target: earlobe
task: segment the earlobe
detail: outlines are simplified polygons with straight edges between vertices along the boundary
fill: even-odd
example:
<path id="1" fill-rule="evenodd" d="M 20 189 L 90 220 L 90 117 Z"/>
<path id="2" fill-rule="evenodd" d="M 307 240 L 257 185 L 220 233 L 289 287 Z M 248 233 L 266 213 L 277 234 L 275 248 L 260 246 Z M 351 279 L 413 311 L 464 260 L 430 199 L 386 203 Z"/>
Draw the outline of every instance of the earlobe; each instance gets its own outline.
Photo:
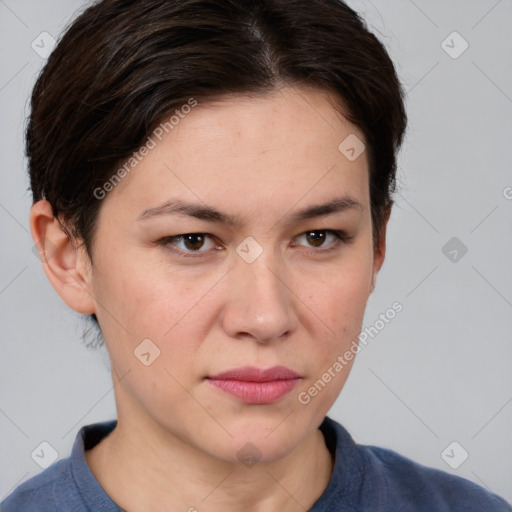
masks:
<path id="1" fill-rule="evenodd" d="M 53 211 L 49 201 L 41 200 L 33 204 L 30 211 L 30 228 L 45 273 L 54 288 L 67 305 L 79 313 L 89 314 L 95 313 L 94 301 L 91 292 L 90 280 L 91 276 L 89 259 L 84 249 L 79 247 L 76 241 L 66 233 L 58 221 L 53 215 Z"/>

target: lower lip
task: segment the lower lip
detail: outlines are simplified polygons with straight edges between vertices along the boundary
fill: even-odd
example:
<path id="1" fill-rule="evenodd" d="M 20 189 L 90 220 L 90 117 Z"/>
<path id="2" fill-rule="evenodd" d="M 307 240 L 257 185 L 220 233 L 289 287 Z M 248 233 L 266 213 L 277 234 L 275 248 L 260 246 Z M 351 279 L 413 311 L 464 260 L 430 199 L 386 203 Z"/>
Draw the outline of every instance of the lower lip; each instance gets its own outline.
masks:
<path id="1" fill-rule="evenodd" d="M 236 397 L 247 404 L 267 404 L 275 402 L 290 392 L 296 386 L 300 379 L 291 379 L 262 382 L 251 382 L 235 380 L 223 380 L 209 379 L 210 383 L 217 388 Z"/>

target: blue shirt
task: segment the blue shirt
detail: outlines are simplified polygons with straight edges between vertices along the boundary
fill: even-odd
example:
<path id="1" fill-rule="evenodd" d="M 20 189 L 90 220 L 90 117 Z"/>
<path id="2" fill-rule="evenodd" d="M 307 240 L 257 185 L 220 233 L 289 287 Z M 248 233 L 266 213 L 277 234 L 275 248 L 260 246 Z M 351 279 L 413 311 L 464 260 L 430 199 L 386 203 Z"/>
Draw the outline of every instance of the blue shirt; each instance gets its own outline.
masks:
<path id="1" fill-rule="evenodd" d="M 501 498 L 470 481 L 436 469 L 425 467 L 390 450 L 377 447 L 357 444 L 340 424 L 326 417 L 320 427 L 328 448 L 335 457 L 334 468 L 328 486 L 309 512 L 511 512 L 512 508 Z M 90 470 L 84 455 L 84 450 L 90 449 L 115 428 L 117 420 L 83 426 L 76 437 L 70 457 L 54 462 L 50 467 L 19 485 L 0 505 L 0 512 L 123 512 L 121 508 L 107 495 Z"/>

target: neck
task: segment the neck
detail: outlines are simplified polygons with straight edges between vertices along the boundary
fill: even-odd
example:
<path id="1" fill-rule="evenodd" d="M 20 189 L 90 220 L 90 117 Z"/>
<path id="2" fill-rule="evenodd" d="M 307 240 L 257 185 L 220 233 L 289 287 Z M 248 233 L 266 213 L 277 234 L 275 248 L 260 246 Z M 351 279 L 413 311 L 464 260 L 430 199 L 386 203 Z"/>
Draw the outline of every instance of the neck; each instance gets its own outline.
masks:
<path id="1" fill-rule="evenodd" d="M 332 472 L 333 462 L 320 430 L 315 430 L 290 454 L 272 463 L 257 463 L 253 467 L 218 459 L 191 445 L 148 420 L 135 422 L 133 418 L 120 416 L 115 430 L 97 445 L 85 453 L 88 464 L 96 478 L 110 497 L 122 508 L 131 512 L 152 510 L 156 512 L 193 511 L 226 512 L 235 511 L 260 512 L 308 510 L 320 496 L 327 486 Z"/>

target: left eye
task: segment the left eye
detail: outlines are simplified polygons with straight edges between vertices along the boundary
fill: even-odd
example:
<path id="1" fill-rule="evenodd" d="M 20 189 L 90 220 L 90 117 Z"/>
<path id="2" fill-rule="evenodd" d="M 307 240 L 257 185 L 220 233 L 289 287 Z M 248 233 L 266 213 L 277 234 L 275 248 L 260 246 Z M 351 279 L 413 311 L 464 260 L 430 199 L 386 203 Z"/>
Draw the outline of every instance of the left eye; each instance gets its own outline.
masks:
<path id="1" fill-rule="evenodd" d="M 339 242 L 345 241 L 349 241 L 349 237 L 342 231 L 336 230 L 331 230 L 325 229 L 323 230 L 314 230 L 308 231 L 298 236 L 298 238 L 304 237 L 312 246 L 316 248 L 321 247 L 323 248 L 326 244 L 324 242 L 330 237 L 334 239 L 333 243 L 326 245 L 329 246 L 337 246 Z"/>

